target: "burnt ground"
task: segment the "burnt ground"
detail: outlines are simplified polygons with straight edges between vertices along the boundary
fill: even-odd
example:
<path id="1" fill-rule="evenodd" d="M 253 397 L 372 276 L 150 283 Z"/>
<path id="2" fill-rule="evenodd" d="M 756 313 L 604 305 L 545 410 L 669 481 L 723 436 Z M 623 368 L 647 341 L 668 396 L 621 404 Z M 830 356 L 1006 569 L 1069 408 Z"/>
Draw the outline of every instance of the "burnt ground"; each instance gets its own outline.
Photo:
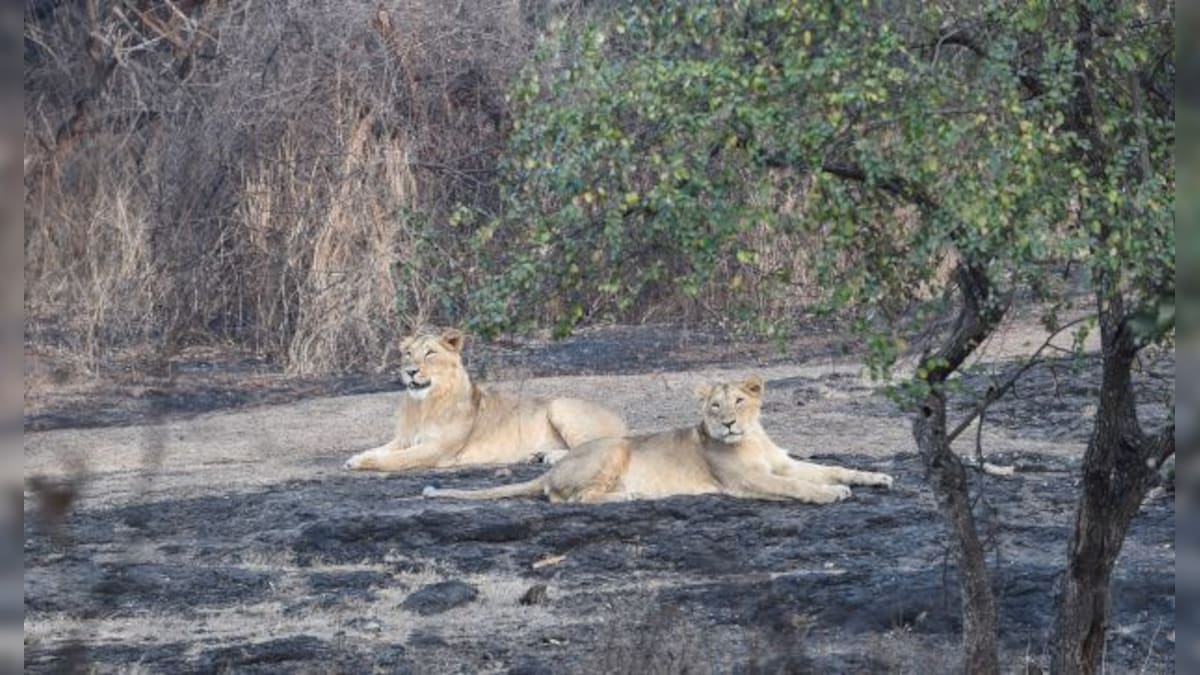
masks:
<path id="1" fill-rule="evenodd" d="M 694 498 L 599 506 L 553 505 L 522 499 L 483 507 L 414 498 L 431 476 L 296 481 L 245 494 L 168 500 L 78 513 L 71 517 L 72 543 L 59 545 L 27 528 L 25 548 L 27 622 L 68 617 L 81 659 L 104 666 L 145 665 L 152 671 L 191 672 L 308 666 L 348 672 L 376 667 L 415 672 L 591 672 L 623 670 L 660 659 L 669 673 L 709 663 L 736 670 L 870 672 L 912 668 L 932 650 L 946 663 L 959 622 L 954 579 L 932 502 L 923 490 L 918 460 L 904 453 L 882 464 L 863 457 L 818 458 L 890 470 L 899 480 L 891 492 L 857 490 L 854 500 L 830 507 Z M 1042 456 L 1004 457 L 1028 468 L 1019 481 L 988 480 L 988 524 L 1008 657 L 1040 656 L 1051 617 L 1053 587 L 1064 556 L 1074 478 L 1068 462 Z M 1129 536 L 1114 588 L 1114 629 L 1108 649 L 1109 668 L 1151 666 L 1150 672 L 1164 672 L 1172 663 L 1174 506 L 1168 498 L 1149 501 Z M 476 590 L 454 608 L 435 606 L 427 621 L 409 600 L 437 580 L 456 581 Z M 29 672 L 54 672 L 76 644 L 26 644 L 25 665 Z M 160 622 L 192 626 L 190 632 L 163 643 L 150 625 L 141 640 L 112 639 L 111 625 Z M 327 614 L 332 622 L 263 639 L 253 609 L 306 625 Z M 529 607 L 491 587 L 497 580 L 517 587 L 548 586 L 545 604 Z M 493 480 L 488 470 L 466 470 L 433 481 L 481 486 Z M 540 469 L 527 465 L 512 478 L 528 478 Z M 500 627 L 487 625 L 491 613 L 505 614 Z M 538 560 L 563 560 L 535 569 Z"/>
<path id="2" fill-rule="evenodd" d="M 507 477 L 490 468 L 383 476 L 343 473 L 339 461 L 385 435 L 392 395 L 360 395 L 193 416 L 146 428 L 65 429 L 26 434 L 26 477 L 50 474 L 69 457 L 83 457 L 89 470 L 80 495 L 59 531 L 51 529 L 35 492 L 24 493 L 24 660 L 26 671 L 267 672 L 907 672 L 946 672 L 954 666 L 959 625 L 955 571 L 902 414 L 857 376 L 854 364 L 760 362 L 746 349 L 737 370 L 718 372 L 698 361 L 632 376 L 535 376 L 510 384 L 539 393 L 600 394 L 638 429 L 662 428 L 694 415 L 688 393 L 695 382 L 756 369 L 769 378 L 764 424 L 778 443 L 813 453 L 815 460 L 890 472 L 898 480 L 890 492 L 861 488 L 844 504 L 817 506 L 702 497 L 607 505 L 553 505 L 533 500 L 475 503 L 421 499 L 423 485 L 478 486 L 533 477 L 541 467 L 517 465 Z M 1015 477 L 976 476 L 977 512 L 988 548 L 1001 609 L 1003 663 L 1013 673 L 1044 662 L 1057 579 L 1065 561 L 1079 467 L 1095 382 L 1065 363 L 1033 371 L 1023 389 L 989 413 L 982 440 L 990 461 L 1015 465 Z M 1175 508 L 1172 498 L 1149 498 L 1134 523 L 1117 567 L 1105 660 L 1108 672 L 1174 672 Z M 979 372 L 967 381 L 985 387 L 989 377 Z"/>

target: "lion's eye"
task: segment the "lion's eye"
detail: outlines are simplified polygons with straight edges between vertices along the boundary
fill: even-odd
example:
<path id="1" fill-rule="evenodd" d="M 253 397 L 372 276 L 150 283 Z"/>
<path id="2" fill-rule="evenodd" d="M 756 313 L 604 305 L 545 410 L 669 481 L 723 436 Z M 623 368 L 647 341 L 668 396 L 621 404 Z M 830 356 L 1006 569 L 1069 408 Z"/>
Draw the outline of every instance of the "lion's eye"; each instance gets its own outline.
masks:
<path id="1" fill-rule="evenodd" d="M 735 401 L 735 405 L 740 406 L 744 403 L 745 399 L 743 398 L 737 398 Z"/>
<path id="2" fill-rule="evenodd" d="M 436 353 L 434 350 L 430 350 L 426 353 L 425 357 L 427 360 L 432 358 L 435 354 Z"/>
<path id="3" fill-rule="evenodd" d="M 711 409 L 716 410 L 720 408 L 719 403 L 715 402 L 714 402 L 710 405 Z"/>

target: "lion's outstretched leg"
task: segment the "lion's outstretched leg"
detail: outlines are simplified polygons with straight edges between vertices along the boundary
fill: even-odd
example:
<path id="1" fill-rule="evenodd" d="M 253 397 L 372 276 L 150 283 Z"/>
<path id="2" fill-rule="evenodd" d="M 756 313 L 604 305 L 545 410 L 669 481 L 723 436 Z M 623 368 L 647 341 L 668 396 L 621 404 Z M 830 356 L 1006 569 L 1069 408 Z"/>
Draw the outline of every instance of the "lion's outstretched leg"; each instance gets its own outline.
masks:
<path id="1" fill-rule="evenodd" d="M 591 440 L 624 436 L 628 432 L 623 419 L 603 407 L 583 400 L 567 398 L 559 398 L 551 401 L 548 405 L 548 418 L 551 425 L 570 449 L 575 448 Z"/>
<path id="2" fill-rule="evenodd" d="M 780 475 L 802 479 L 814 483 L 877 486 L 888 488 L 892 486 L 893 480 L 891 476 L 883 473 L 862 471 L 835 466 L 824 465 L 788 459 L 790 460 L 779 465 L 776 470 Z"/>
<path id="3" fill-rule="evenodd" d="M 445 457 L 445 449 L 439 445 L 431 444 L 424 444 L 397 450 L 394 445 L 390 444 L 362 452 L 350 458 L 344 465 L 347 469 L 354 470 L 391 472 L 423 468 L 434 468 L 440 466 Z"/>
<path id="4" fill-rule="evenodd" d="M 357 453 L 343 463 L 343 468 L 349 470 L 369 470 L 368 466 L 375 461 L 376 458 L 390 452 L 398 451 L 395 440 L 386 444 Z"/>
<path id="5" fill-rule="evenodd" d="M 812 482 L 800 478 L 780 476 L 763 472 L 754 471 L 742 474 L 728 482 L 721 480 L 723 491 L 738 497 L 780 500 L 792 499 L 809 503 L 826 504 L 848 499 L 852 494 L 849 488 L 843 485 Z"/>

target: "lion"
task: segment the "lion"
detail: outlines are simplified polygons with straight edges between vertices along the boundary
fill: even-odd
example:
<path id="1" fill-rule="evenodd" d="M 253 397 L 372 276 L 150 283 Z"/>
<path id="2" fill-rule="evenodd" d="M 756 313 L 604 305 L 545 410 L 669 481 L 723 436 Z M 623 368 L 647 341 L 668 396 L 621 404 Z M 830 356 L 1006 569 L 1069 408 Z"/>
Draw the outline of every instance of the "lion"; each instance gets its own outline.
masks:
<path id="1" fill-rule="evenodd" d="M 850 484 L 890 488 L 894 479 L 890 475 L 798 461 L 770 440 L 759 422 L 765 384 L 757 374 L 742 381 L 700 386 L 696 392 L 702 403 L 702 419 L 698 425 L 657 433 L 594 440 L 574 449 L 550 470 L 531 481 L 488 489 L 454 490 L 425 487 L 424 496 L 466 499 L 488 499 L 544 495 L 552 502 L 599 502 L 663 498 L 676 495 L 722 494 L 743 498 L 799 501 L 824 505 L 851 497 Z"/>
<path id="2" fill-rule="evenodd" d="M 439 335 L 419 334 L 404 341 L 401 380 L 406 390 L 399 405 L 395 436 L 389 443 L 356 454 L 345 463 L 346 469 L 394 472 L 416 469 L 529 461 L 540 456 L 552 462 L 568 450 L 595 439 L 628 433 L 621 417 L 596 404 L 572 398 L 545 399 L 512 395 L 474 385 L 461 361 L 465 337 L 460 330 L 447 330 Z"/>

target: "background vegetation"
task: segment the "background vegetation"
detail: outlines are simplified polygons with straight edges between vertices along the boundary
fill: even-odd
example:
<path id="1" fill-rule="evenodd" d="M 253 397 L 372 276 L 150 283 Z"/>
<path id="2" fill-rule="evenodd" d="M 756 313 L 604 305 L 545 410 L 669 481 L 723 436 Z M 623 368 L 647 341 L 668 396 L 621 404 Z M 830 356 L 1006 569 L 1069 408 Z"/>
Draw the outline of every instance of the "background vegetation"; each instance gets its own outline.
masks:
<path id="1" fill-rule="evenodd" d="M 514 184 L 550 120 L 536 81 L 559 68 L 592 68 L 565 47 L 578 41 L 574 31 L 618 3 L 554 2 L 277 3 L 36 0 L 25 4 L 25 298 L 27 350 L 54 349 L 83 372 L 99 372 L 128 350 L 212 343 L 247 349 L 297 374 L 375 369 L 391 362 L 396 338 L 417 324 L 471 322 L 486 333 L 528 327 L 540 300 L 531 302 L 533 286 L 509 275 L 549 269 L 510 257 L 527 243 L 511 224 L 537 214 L 536 196 Z M 548 322 L 561 327 L 607 320 L 702 321 L 761 318 L 759 329 L 787 324 L 787 309 L 804 304 L 811 276 L 801 259 L 803 239 L 740 224 L 735 256 L 721 254 L 729 233 L 706 235 L 710 220 L 687 226 L 691 214 L 722 201 L 709 195 L 655 219 L 632 220 L 606 235 L 615 243 L 646 223 L 671 241 L 650 254 L 618 244 L 597 249 L 591 236 L 541 258 L 544 263 L 611 277 L 613 270 L 588 256 L 625 260 L 625 269 L 645 265 L 635 298 L 618 298 L 626 287 L 583 285 L 556 301 L 571 317 Z M 794 282 L 793 295 L 770 293 L 759 281 L 771 273 Z M 599 136 L 594 151 L 610 165 L 625 158 Z M 592 224 L 582 220 L 560 236 L 577 236 Z M 692 266 L 690 253 L 705 256 L 705 265 Z"/>
<path id="2" fill-rule="evenodd" d="M 301 373 L 385 366 L 399 334 L 422 322 L 465 323 L 485 336 L 543 326 L 561 333 L 596 322 L 698 321 L 774 334 L 788 331 L 800 311 L 840 312 L 854 319 L 873 373 L 885 377 L 916 337 L 922 353 L 891 391 L 911 415 L 916 442 L 953 542 L 963 600 L 964 670 L 996 673 L 996 602 L 975 524 L 966 466 L 950 445 L 1043 356 L 1046 344 L 980 391 L 964 392 L 960 373 L 1018 302 L 1038 301 L 1048 331 L 1099 332 L 1101 384 L 1061 595 L 1051 665 L 1056 672 L 1094 672 L 1102 659 L 1108 582 L 1129 523 L 1174 447 L 1174 422 L 1144 430 L 1132 383 L 1140 353 L 1172 344 L 1174 329 L 1174 6 L 1168 2 L 842 3 L 838 2 L 476 3 L 409 3 L 399 6 L 183 1 L 26 4 L 26 342 L 59 345 L 94 370 L 117 349 L 218 340 L 249 348 Z M 949 396 L 969 396 L 971 413 L 947 419 Z"/>
<path id="3" fill-rule="evenodd" d="M 511 126 L 506 90 L 531 48 L 541 10 L 511 2 L 401 3 L 386 7 L 372 3 L 149 1 L 26 2 L 25 41 L 26 142 L 25 271 L 27 343 L 56 344 L 81 357 L 80 366 L 92 370 L 123 347 L 216 341 L 248 348 L 296 372 L 321 372 L 376 367 L 388 359 L 396 336 L 411 324 L 447 317 L 430 295 L 432 279 L 477 273 L 461 263 L 461 233 L 447 225 L 456 204 L 493 212 L 496 206 L 495 167 Z"/>

